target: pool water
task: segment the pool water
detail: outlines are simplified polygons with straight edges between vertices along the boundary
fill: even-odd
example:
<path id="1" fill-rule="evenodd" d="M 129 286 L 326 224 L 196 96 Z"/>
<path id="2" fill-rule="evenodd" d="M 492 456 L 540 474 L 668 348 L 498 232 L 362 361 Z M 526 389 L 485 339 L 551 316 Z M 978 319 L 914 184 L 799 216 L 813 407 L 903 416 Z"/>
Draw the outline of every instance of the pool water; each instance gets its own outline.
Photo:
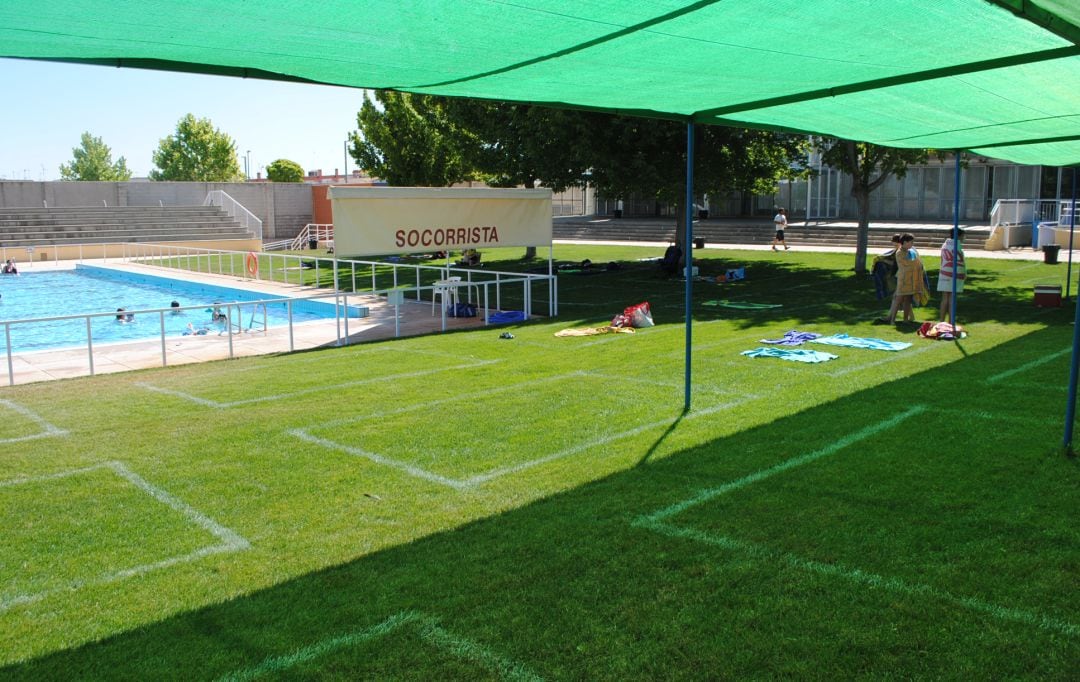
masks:
<path id="1" fill-rule="evenodd" d="M 178 301 L 181 306 L 201 306 L 190 310 L 164 313 L 165 335 L 170 337 L 183 335 L 189 323 L 196 329 L 207 328 L 210 335 L 224 330 L 225 324 L 215 325 L 211 319 L 211 306 L 215 301 L 228 302 L 279 297 L 266 294 L 170 279 L 118 272 L 102 268 L 79 268 L 75 270 L 23 273 L 17 276 L 0 275 L 0 322 L 14 320 L 113 311 L 121 307 L 129 311 L 170 307 L 171 301 Z M 12 352 L 51 349 L 76 346 L 85 347 L 87 339 L 86 319 L 80 319 L 10 325 Z M 94 344 L 122 341 L 160 338 L 161 316 L 157 313 L 145 313 L 126 323 L 119 323 L 114 316 L 91 318 L 91 334 Z M 298 301 L 293 307 L 293 323 L 334 317 L 333 305 L 318 306 L 306 301 Z M 232 307 L 233 322 L 261 331 L 263 318 L 262 307 L 240 304 L 239 318 L 236 306 Z M 271 327 L 289 324 L 285 302 L 267 305 L 267 324 Z M 0 323 L 0 352 L 6 352 L 7 343 Z"/>

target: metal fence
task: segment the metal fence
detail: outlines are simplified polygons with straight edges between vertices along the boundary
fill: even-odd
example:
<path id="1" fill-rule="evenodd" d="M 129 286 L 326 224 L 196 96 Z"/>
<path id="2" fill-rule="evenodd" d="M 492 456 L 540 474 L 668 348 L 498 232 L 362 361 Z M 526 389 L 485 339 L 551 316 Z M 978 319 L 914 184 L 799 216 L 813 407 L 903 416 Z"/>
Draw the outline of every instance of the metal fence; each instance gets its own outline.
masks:
<path id="1" fill-rule="evenodd" d="M 125 243 L 123 256 L 112 261 L 141 265 L 170 272 L 229 276 L 254 283 L 271 283 L 303 287 L 303 294 L 285 297 L 270 294 L 256 300 L 219 302 L 228 319 L 223 331 L 212 336 L 226 339 L 226 347 L 219 357 L 231 359 L 237 357 L 236 343 L 249 341 L 254 334 L 277 339 L 272 343 L 264 343 L 264 352 L 296 351 L 298 326 L 293 319 L 293 306 L 302 301 L 321 301 L 333 304 L 333 335 L 327 338 L 325 329 L 312 331 L 311 323 L 299 323 L 307 336 L 318 337 L 303 347 L 350 344 L 350 318 L 357 324 L 393 325 L 393 338 L 402 336 L 402 306 L 431 302 L 433 314 L 438 300 L 440 331 L 448 330 L 448 300 L 456 300 L 459 295 L 475 306 L 484 326 L 490 324 L 492 312 L 502 311 L 503 303 L 521 304 L 524 320 L 533 316 L 533 297 L 547 293 L 548 315 L 557 315 L 557 279 L 553 274 L 517 273 L 387 261 L 367 261 L 272 253 L 238 252 L 159 244 Z M 20 354 L 12 350 L 11 329 L 64 320 L 83 320 L 86 328 L 85 342 L 78 347 L 86 351 L 86 374 L 95 376 L 95 353 L 103 352 L 104 344 L 95 344 L 92 331 L 94 319 L 116 317 L 115 310 L 95 313 L 0 321 L 3 327 L 9 386 L 15 383 L 14 359 Z M 240 321 L 246 308 L 255 316 L 258 306 L 285 305 L 288 321 L 285 329 L 266 329 L 265 319 L 261 330 L 241 329 Z M 167 343 L 178 336 L 165 328 L 166 313 L 205 307 L 205 303 L 194 306 L 124 311 L 141 319 L 158 319 L 159 328 L 156 341 L 160 348 L 160 366 L 169 365 Z M 377 304 L 392 309 L 392 315 L 375 321 L 359 322 L 348 314 L 360 307 Z M 134 342 L 109 342 L 108 348 Z"/>

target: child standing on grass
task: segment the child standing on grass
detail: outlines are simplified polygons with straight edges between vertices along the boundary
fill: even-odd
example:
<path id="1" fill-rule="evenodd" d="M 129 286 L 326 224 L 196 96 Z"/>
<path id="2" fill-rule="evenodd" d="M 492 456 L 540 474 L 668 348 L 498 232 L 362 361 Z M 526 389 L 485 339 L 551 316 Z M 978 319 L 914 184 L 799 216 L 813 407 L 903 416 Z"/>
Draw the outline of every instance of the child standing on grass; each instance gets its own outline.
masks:
<path id="1" fill-rule="evenodd" d="M 966 268 L 962 244 L 964 233 L 963 229 L 957 229 L 957 240 L 955 246 L 955 264 L 954 260 L 954 243 L 951 237 L 946 239 L 941 248 L 940 257 L 941 263 L 938 278 L 937 289 L 942 295 L 942 299 L 939 314 L 939 321 L 949 321 L 952 303 L 953 281 L 955 276 L 956 293 L 961 293 L 966 277 Z"/>
<path id="2" fill-rule="evenodd" d="M 901 234 L 900 245 L 896 253 L 897 275 L 897 285 L 889 314 L 882 323 L 889 324 L 895 324 L 897 314 L 902 309 L 904 322 L 914 322 L 913 301 L 917 300 L 921 304 L 928 300 L 929 294 L 924 283 L 925 271 L 917 250 L 913 247 L 914 237 L 911 233 Z"/>

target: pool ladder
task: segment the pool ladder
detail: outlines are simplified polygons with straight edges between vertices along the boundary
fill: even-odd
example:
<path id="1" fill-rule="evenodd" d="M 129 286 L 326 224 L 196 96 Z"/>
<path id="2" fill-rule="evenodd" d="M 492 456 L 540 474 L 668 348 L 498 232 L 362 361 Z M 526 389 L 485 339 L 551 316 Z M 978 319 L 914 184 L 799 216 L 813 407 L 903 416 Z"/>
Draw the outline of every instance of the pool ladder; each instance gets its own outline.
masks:
<path id="1" fill-rule="evenodd" d="M 246 331 L 251 332 L 257 321 L 261 324 L 261 328 L 256 329 L 256 331 L 266 332 L 268 328 L 268 324 L 267 319 L 268 315 L 265 303 L 257 303 L 253 305 Z M 256 316 L 261 308 L 262 316 L 261 320 L 257 320 Z"/>

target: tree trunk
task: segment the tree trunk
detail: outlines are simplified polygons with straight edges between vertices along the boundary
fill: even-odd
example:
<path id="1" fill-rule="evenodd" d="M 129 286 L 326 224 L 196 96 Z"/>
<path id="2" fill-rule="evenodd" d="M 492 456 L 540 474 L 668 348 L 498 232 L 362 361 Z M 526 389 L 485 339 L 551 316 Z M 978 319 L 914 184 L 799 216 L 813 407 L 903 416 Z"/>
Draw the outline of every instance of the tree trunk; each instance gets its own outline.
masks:
<path id="1" fill-rule="evenodd" d="M 870 199 L 869 192 L 862 188 L 854 187 L 851 193 L 857 204 L 858 222 L 854 271 L 858 275 L 865 275 L 867 271 L 866 263 L 867 259 L 869 228 Z"/>
<path id="2" fill-rule="evenodd" d="M 526 247 L 524 258 L 526 260 L 534 260 L 537 256 L 537 248 L 534 246 Z"/>

